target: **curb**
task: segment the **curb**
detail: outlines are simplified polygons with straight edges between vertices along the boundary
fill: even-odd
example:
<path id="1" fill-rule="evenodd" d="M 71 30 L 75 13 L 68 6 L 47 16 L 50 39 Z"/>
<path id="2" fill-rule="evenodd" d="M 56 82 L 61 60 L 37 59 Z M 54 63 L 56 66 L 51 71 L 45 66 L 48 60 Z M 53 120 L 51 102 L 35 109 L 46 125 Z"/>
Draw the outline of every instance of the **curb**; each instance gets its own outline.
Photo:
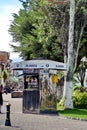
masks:
<path id="1" fill-rule="evenodd" d="M 59 117 L 63 117 L 69 119 L 78 120 L 83 121 L 87 121 L 87 119 L 80 118 L 70 117 L 64 116 L 60 114 L 59 113 Z"/>

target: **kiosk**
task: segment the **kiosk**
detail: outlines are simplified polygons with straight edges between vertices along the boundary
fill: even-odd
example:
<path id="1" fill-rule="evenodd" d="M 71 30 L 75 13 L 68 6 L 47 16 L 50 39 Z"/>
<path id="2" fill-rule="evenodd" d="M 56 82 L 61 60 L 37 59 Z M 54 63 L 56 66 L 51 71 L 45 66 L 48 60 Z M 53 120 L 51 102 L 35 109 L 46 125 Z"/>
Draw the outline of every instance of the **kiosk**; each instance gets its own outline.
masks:
<path id="1" fill-rule="evenodd" d="M 42 109 L 44 109 L 43 110 L 47 108 L 48 109 L 56 109 L 56 95 L 57 91 L 56 90 L 56 83 L 58 80 L 56 74 L 57 70 L 66 70 L 66 65 L 63 63 L 50 60 L 42 59 L 41 60 L 35 59 L 37 60 L 32 60 L 17 62 L 13 63 L 12 67 L 13 71 L 18 70 L 22 70 L 24 79 L 23 96 L 23 113 L 40 113 Z M 52 81 L 53 80 L 55 81 Z"/>

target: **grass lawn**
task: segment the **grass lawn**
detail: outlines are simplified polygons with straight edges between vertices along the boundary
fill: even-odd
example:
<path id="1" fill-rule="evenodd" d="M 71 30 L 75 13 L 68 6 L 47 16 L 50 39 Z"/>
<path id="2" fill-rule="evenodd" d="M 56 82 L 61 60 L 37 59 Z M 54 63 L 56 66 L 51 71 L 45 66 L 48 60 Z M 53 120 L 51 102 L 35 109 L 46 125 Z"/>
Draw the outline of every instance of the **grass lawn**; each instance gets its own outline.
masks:
<path id="1" fill-rule="evenodd" d="M 59 110 L 59 114 L 63 115 L 63 116 L 75 118 L 87 119 L 87 109 L 71 109 L 73 110 L 69 109 L 65 109 L 67 110 Z"/>
<path id="2" fill-rule="evenodd" d="M 61 114 L 63 116 L 74 118 L 87 119 L 87 109 L 76 109 L 78 108 L 71 109 L 67 109 L 65 110 L 59 106 L 57 106 L 57 107 L 59 114 Z"/>

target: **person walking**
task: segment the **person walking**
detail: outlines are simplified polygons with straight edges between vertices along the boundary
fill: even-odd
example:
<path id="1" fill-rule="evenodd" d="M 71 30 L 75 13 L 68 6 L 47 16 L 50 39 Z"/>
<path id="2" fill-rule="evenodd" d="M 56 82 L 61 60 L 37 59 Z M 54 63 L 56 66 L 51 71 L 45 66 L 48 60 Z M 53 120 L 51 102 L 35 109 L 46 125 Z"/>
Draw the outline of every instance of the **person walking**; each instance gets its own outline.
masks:
<path id="1" fill-rule="evenodd" d="M 3 93 L 2 89 L 3 91 L 3 87 L 1 83 L 0 85 L 0 114 L 1 112 L 1 107 L 3 104 L 3 96 L 2 95 Z"/>

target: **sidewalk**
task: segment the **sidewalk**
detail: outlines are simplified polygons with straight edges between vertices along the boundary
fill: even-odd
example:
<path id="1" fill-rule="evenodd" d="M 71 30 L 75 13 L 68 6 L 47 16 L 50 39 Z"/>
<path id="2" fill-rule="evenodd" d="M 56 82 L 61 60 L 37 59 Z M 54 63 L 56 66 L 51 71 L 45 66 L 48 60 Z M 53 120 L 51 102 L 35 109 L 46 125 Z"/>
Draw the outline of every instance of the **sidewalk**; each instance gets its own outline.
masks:
<path id="1" fill-rule="evenodd" d="M 33 114 L 26 114 L 22 113 L 22 98 L 11 98 L 11 95 L 9 94 L 5 94 L 3 95 L 4 101 L 4 105 L 2 107 L 2 114 L 0 114 L 0 130 L 86 130 L 87 128 L 87 121 L 74 120 L 65 118 L 55 115 L 49 115 Z M 5 126 L 6 114 L 6 105 L 9 101 L 11 105 L 11 112 L 10 116 L 11 126 L 9 127 L 10 126 Z"/>

